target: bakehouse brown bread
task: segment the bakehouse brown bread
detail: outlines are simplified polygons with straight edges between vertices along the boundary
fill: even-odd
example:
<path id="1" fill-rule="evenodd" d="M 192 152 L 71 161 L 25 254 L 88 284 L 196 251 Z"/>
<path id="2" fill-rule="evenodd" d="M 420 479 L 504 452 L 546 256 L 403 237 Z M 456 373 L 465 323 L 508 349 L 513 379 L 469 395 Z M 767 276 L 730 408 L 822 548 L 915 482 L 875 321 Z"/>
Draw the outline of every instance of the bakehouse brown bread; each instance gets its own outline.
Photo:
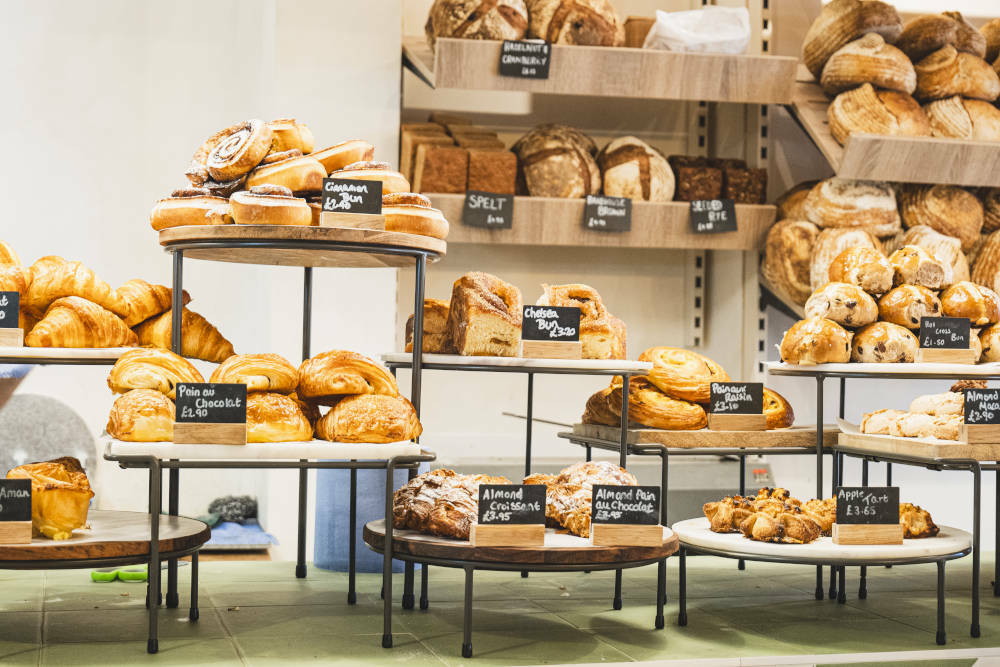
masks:
<path id="1" fill-rule="evenodd" d="M 429 45 L 434 48 L 437 37 L 446 37 L 493 40 L 521 40 L 526 35 L 528 24 L 528 12 L 523 0 L 435 0 L 429 12 L 425 30 Z"/>
<path id="2" fill-rule="evenodd" d="M 608 143 L 596 157 L 602 173 L 604 195 L 626 197 L 637 200 L 663 202 L 673 200 L 675 186 L 674 175 L 666 159 L 648 144 L 633 136 L 625 136 Z"/>

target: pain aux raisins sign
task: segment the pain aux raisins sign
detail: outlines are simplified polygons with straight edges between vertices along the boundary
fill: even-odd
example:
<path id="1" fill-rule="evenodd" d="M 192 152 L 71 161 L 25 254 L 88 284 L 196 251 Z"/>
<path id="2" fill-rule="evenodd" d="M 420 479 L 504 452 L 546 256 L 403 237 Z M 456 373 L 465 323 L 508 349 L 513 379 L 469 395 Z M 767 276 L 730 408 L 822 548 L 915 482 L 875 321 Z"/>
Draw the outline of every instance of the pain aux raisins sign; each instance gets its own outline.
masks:
<path id="1" fill-rule="evenodd" d="M 711 382 L 710 387 L 710 412 L 714 414 L 761 414 L 763 410 L 763 383 L 727 382 Z"/>
<path id="2" fill-rule="evenodd" d="M 382 214 L 382 183 L 378 181 L 373 181 L 333 178 L 325 178 L 323 182 L 322 201 L 322 212 L 341 213 Z"/>
<path id="3" fill-rule="evenodd" d="M 176 412 L 175 421 L 179 423 L 233 424 L 245 423 L 247 418 L 247 386 L 243 384 L 201 383 L 179 383 L 176 388 Z"/>
<path id="4" fill-rule="evenodd" d="M 593 485 L 591 515 L 593 524 L 659 525 L 660 499 L 660 488 L 655 486 L 635 486 Z"/>

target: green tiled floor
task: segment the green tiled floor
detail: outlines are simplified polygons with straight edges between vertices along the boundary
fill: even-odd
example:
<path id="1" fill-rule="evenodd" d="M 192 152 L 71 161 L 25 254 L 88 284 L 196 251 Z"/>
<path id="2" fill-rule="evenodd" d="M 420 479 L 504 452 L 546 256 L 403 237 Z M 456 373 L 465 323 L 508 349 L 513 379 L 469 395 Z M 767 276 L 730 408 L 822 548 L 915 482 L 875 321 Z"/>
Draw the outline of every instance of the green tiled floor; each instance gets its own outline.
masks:
<path id="1" fill-rule="evenodd" d="M 834 655 L 878 652 L 935 651 L 935 566 L 869 568 L 869 599 L 857 600 L 857 569 L 848 572 L 848 604 L 813 600 L 814 567 L 752 563 L 741 573 L 733 560 L 689 558 L 689 625 L 676 626 L 676 562 L 668 565 L 669 596 L 666 629 L 654 631 L 656 569 L 651 567 L 624 573 L 624 610 L 611 609 L 613 573 L 533 574 L 525 580 L 516 573 L 477 573 L 473 637 L 476 664 L 516 665 L 678 660 L 709 660 L 766 664 L 770 656 L 803 656 L 802 664 L 867 660 L 870 665 L 894 661 L 891 652 L 872 658 Z M 146 620 L 143 584 L 92 584 L 86 571 L 0 572 L 0 665 L 215 664 L 278 665 L 315 662 L 327 664 L 400 663 L 411 665 L 469 664 L 460 657 L 463 583 L 461 571 L 438 568 L 431 570 L 431 609 L 395 612 L 393 650 L 381 649 L 380 576 L 359 575 L 357 606 L 346 605 L 346 575 L 311 569 L 308 580 L 296 580 L 290 563 L 216 562 L 201 566 L 201 619 L 193 625 L 187 618 L 189 567 L 181 567 L 181 610 L 162 610 L 159 656 L 145 655 Z M 971 560 L 964 559 L 948 567 L 948 648 L 987 651 L 1000 644 L 1000 600 L 991 593 L 992 557 L 982 563 L 982 638 L 969 638 L 969 589 Z M 976 660 L 963 654 L 934 661 L 939 664 L 970 665 Z M 896 655 L 899 664 L 916 664 L 912 653 Z M 393 591 L 400 596 L 402 580 L 397 576 Z"/>

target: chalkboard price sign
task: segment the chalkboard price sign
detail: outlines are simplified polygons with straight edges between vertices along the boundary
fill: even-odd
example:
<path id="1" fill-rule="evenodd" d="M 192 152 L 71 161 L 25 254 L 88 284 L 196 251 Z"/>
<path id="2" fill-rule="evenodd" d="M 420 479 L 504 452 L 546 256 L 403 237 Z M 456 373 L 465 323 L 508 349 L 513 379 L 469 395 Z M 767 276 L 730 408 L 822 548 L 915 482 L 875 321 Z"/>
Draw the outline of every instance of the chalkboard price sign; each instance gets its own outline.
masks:
<path id="1" fill-rule="evenodd" d="M 324 178 L 323 183 L 322 212 L 335 213 L 382 214 L 382 183 L 378 181 L 371 181 L 335 178 Z"/>
<path id="2" fill-rule="evenodd" d="M 964 390 L 964 420 L 966 424 L 1000 424 L 1000 389 L 985 389 L 972 388 Z"/>
<path id="3" fill-rule="evenodd" d="M 592 491 L 592 524 L 658 525 L 660 517 L 660 488 L 656 486 L 634 486 L 594 485 Z"/>
<path id="4" fill-rule="evenodd" d="M 763 414 L 763 383 L 727 382 L 711 382 L 710 387 L 710 412 L 714 414 Z"/>
<path id="5" fill-rule="evenodd" d="M 0 328 L 19 328 L 19 292 L 15 291 L 0 291 Z"/>
<path id="6" fill-rule="evenodd" d="M 551 59 L 551 44 L 540 41 L 524 41 L 504 40 L 501 51 L 499 66 L 499 72 L 501 76 L 531 79 L 548 79 Z"/>
<path id="7" fill-rule="evenodd" d="M 579 341 L 579 335 L 581 311 L 578 307 L 539 306 L 523 306 L 522 317 L 522 340 L 535 341 Z"/>
<path id="8" fill-rule="evenodd" d="M 597 231 L 618 232 L 626 232 L 631 230 L 632 199 L 625 197 L 587 195 L 584 208 L 583 223 L 584 228 Z"/>
<path id="9" fill-rule="evenodd" d="M 247 422 L 247 386 L 243 384 L 199 383 L 179 383 L 176 388 L 176 408 L 175 421 L 179 423 L 237 424 Z"/>
<path id="10" fill-rule="evenodd" d="M 883 524 L 899 524 L 899 487 L 837 487 L 836 494 L 837 505 L 836 514 L 836 524 L 862 524 L 866 525 Z"/>
<path id="11" fill-rule="evenodd" d="M 692 231 L 696 233 L 717 233 L 738 231 L 734 199 L 718 199 L 716 200 L 696 200 L 690 202 L 690 216 Z"/>
<path id="12" fill-rule="evenodd" d="M 465 226 L 495 229 L 512 229 L 514 200 L 514 196 L 509 194 L 501 194 L 472 190 L 468 190 L 463 203 L 462 222 Z"/>
<path id="13" fill-rule="evenodd" d="M 0 479 L 0 522 L 30 522 L 32 518 L 31 509 L 31 479 Z"/>
<path id="14" fill-rule="evenodd" d="M 968 318 L 936 317 L 921 317 L 920 322 L 920 332 L 919 343 L 921 348 L 930 349 L 968 349 L 970 345 L 971 323 Z"/>
<path id="15" fill-rule="evenodd" d="M 546 486 L 542 484 L 532 485 L 494 485 L 482 484 L 479 488 L 478 523 L 482 525 L 511 524 L 545 524 Z"/>

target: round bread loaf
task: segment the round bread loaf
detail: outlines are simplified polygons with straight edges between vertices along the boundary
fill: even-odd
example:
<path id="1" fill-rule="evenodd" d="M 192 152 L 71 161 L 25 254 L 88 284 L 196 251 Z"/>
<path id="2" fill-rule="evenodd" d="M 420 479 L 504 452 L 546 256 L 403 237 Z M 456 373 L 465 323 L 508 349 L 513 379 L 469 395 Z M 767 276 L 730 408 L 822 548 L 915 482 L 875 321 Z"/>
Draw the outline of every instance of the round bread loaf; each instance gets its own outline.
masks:
<path id="1" fill-rule="evenodd" d="M 861 228 L 879 237 L 894 235 L 900 228 L 900 220 L 897 208 L 895 192 L 890 184 L 837 178 L 831 178 L 820 182 L 811 190 L 804 203 L 806 218 L 821 228 L 837 228 L 852 227 Z"/>
<path id="2" fill-rule="evenodd" d="M 848 283 L 832 282 L 825 285 L 811 295 L 805 305 L 805 316 L 812 318 L 823 318 L 831 320 L 844 327 L 855 328 L 869 324 L 877 320 L 879 315 L 879 309 L 873 298 L 858 286 Z"/>
<path id="3" fill-rule="evenodd" d="M 947 45 L 927 56 L 915 64 L 917 79 L 916 98 L 922 100 L 937 100 L 957 95 L 994 102 L 1000 94 L 1000 78 L 995 70 L 985 61 L 973 54 L 958 51 L 954 46 Z"/>
<path id="4" fill-rule="evenodd" d="M 831 132 L 836 141 L 842 145 L 846 143 L 849 136 L 854 133 L 902 136 L 931 136 L 931 128 L 925 113 L 916 100 L 908 94 L 890 90 L 876 90 L 869 82 L 858 87 L 839 93 L 828 108 L 827 114 Z"/>
<path id="5" fill-rule="evenodd" d="M 975 196 L 960 187 L 948 185 L 919 185 L 911 184 L 903 186 L 899 199 L 899 206 L 905 226 L 909 228 L 919 225 L 926 225 L 945 235 L 956 237 L 960 240 L 963 250 L 968 250 L 976 241 L 983 225 L 983 206 Z"/>
<path id="6" fill-rule="evenodd" d="M 924 108 L 930 124 L 933 136 L 981 141 L 1000 141 L 1000 110 L 984 100 L 966 99 L 959 96 L 954 96 L 928 103 Z"/>
<path id="7" fill-rule="evenodd" d="M 666 159 L 648 144 L 633 136 L 625 136 L 608 143 L 596 157 L 602 173 L 603 191 L 607 196 L 625 197 L 635 200 L 664 202 L 673 200 L 675 185 L 674 175 Z"/>
<path id="8" fill-rule="evenodd" d="M 625 29 L 613 6 L 609 0 L 529 0 L 530 8 L 529 32 L 531 37 L 544 40 L 551 43 L 596 46 L 622 46 L 625 42 Z"/>
<path id="9" fill-rule="evenodd" d="M 829 267 L 828 273 L 830 281 L 846 283 L 858 286 L 867 293 L 877 296 L 886 293 L 892 288 L 894 273 L 893 267 L 883 253 L 876 249 L 868 246 L 856 246 L 839 253 Z"/>
<path id="10" fill-rule="evenodd" d="M 797 322 L 785 332 L 780 347 L 781 360 L 790 364 L 809 365 L 827 363 L 847 363 L 850 359 L 851 334 L 837 323 L 824 318 L 810 317 Z"/>
<path id="11" fill-rule="evenodd" d="M 489 2 L 481 0 L 435 0 L 429 12 L 425 30 L 428 42 L 433 50 L 437 37 L 496 40 L 519 40 L 525 37 L 528 25 L 528 12 L 524 0 L 504 0 Z"/>
<path id="12" fill-rule="evenodd" d="M 536 128 L 520 139 L 512 148 L 518 156 L 519 181 L 528 195 L 545 197 L 578 198 L 599 192 L 601 187 L 601 174 L 589 148 L 593 143 L 588 144 L 583 134 L 575 129 L 559 125 L 544 125 Z"/>
<path id="13" fill-rule="evenodd" d="M 851 361 L 865 363 L 910 363 L 914 361 L 919 342 L 916 336 L 908 329 L 899 325 L 888 322 L 879 321 L 861 328 L 854 335 L 851 347 Z"/>
<path id="14" fill-rule="evenodd" d="M 916 285 L 906 284 L 894 288 L 880 299 L 878 305 L 878 316 L 881 320 L 911 329 L 916 330 L 920 329 L 920 321 L 922 317 L 933 317 L 940 316 L 942 309 L 941 303 L 935 293 L 928 288 Z"/>
<path id="15" fill-rule="evenodd" d="M 895 42 L 902 31 L 902 21 L 894 6 L 878 0 L 834 0 L 822 7 L 820 14 L 810 27 L 803 41 L 802 59 L 809 70 L 818 80 L 828 59 L 843 46 L 867 33 L 877 33 L 890 43 Z"/>
<path id="16" fill-rule="evenodd" d="M 813 180 L 802 182 L 797 184 L 777 198 L 775 204 L 778 210 L 777 215 L 778 220 L 792 219 L 793 220 L 806 220 L 803 204 L 811 189 L 820 181 Z"/>
<path id="17" fill-rule="evenodd" d="M 810 277 L 811 260 L 819 229 L 810 222 L 799 220 L 782 220 L 771 227 L 766 238 L 764 259 L 761 266 L 762 274 L 772 288 L 780 292 L 779 296 L 799 305 L 804 304 L 812 292 Z"/>
<path id="18" fill-rule="evenodd" d="M 980 192 L 980 196 L 984 209 L 984 224 L 982 230 L 984 232 L 992 232 L 1000 229 L 1000 188 L 983 188 Z"/>
<path id="19" fill-rule="evenodd" d="M 830 57 L 823 69 L 820 81 L 824 92 L 828 95 L 833 96 L 866 83 L 871 84 L 877 88 L 892 90 L 912 95 L 916 87 L 916 74 L 909 58 L 897 48 L 885 42 L 882 36 L 876 33 L 868 33 L 862 37 L 843 46 Z"/>
<path id="20" fill-rule="evenodd" d="M 858 246 L 866 247 L 881 251 L 877 240 L 872 234 L 862 229 L 854 228 L 824 229 L 817 237 L 811 261 L 810 274 L 810 284 L 814 290 L 830 281 L 830 267 L 833 262 L 843 251 Z"/>
<path id="21" fill-rule="evenodd" d="M 986 54 L 986 39 L 957 12 L 945 12 L 941 14 L 917 16 L 904 24 L 902 32 L 896 44 L 913 62 L 917 62 L 933 52 L 951 44 L 956 50 L 968 52 L 982 59 Z"/>

